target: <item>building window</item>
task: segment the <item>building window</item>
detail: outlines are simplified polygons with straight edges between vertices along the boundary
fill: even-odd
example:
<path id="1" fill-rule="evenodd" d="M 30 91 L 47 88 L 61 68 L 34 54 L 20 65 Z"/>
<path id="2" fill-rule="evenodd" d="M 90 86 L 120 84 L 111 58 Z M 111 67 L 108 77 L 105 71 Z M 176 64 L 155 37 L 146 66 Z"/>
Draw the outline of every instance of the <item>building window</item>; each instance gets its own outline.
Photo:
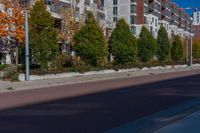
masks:
<path id="1" fill-rule="evenodd" d="M 159 20 L 155 19 L 155 26 L 158 26 L 158 21 Z"/>
<path id="2" fill-rule="evenodd" d="M 118 15 L 118 8 L 117 7 L 113 7 L 113 15 Z"/>
<path id="3" fill-rule="evenodd" d="M 144 8 L 144 13 L 147 14 L 148 12 L 146 5 Z"/>
<path id="4" fill-rule="evenodd" d="M 84 3 L 86 5 L 90 5 L 90 0 L 85 0 Z"/>
<path id="5" fill-rule="evenodd" d="M 131 12 L 130 10 L 131 13 L 136 13 L 136 7 L 133 3 L 130 7 Z"/>
<path id="6" fill-rule="evenodd" d="M 153 36 L 153 28 L 154 27 L 150 26 L 150 31 Z"/>
<path id="7" fill-rule="evenodd" d="M 131 24 L 135 24 L 135 17 L 136 16 L 132 15 L 130 17 L 130 22 Z"/>
<path id="8" fill-rule="evenodd" d="M 118 20 L 118 18 L 117 17 L 113 17 L 113 22 L 117 22 Z"/>
<path id="9" fill-rule="evenodd" d="M 144 23 L 147 24 L 148 24 L 148 21 L 146 16 L 144 16 Z"/>
<path id="10" fill-rule="evenodd" d="M 113 5 L 117 5 L 118 4 L 118 0 L 113 0 Z"/>
<path id="11" fill-rule="evenodd" d="M 130 0 L 131 3 L 133 3 L 137 0 Z"/>
<path id="12" fill-rule="evenodd" d="M 160 13 L 161 8 L 159 4 L 157 5 L 157 9 Z"/>
<path id="13" fill-rule="evenodd" d="M 136 34 L 136 26 L 131 26 L 131 32 L 134 34 Z"/>

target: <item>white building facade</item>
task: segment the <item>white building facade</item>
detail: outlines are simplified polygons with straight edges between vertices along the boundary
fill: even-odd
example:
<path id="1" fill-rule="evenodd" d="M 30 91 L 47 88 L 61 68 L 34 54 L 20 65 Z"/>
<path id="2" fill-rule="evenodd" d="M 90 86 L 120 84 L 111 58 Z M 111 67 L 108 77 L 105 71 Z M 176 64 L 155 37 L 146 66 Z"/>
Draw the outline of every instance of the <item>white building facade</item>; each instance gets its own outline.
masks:
<path id="1" fill-rule="evenodd" d="M 173 35 L 179 35 L 182 37 L 186 36 L 190 36 L 192 32 L 192 18 L 174 3 L 170 0 L 104 0 L 105 10 L 106 8 L 108 12 L 107 14 L 112 17 L 112 22 L 115 23 L 120 18 L 124 18 L 126 21 L 130 26 L 132 33 L 137 37 L 139 36 L 141 29 L 142 26 L 146 26 L 150 31 L 155 38 L 157 37 L 158 31 L 161 25 L 164 26 L 170 38 Z"/>
<path id="2" fill-rule="evenodd" d="M 193 20 L 194 18 L 193 24 L 196 25 L 200 25 L 200 11 L 197 11 L 193 12 Z"/>

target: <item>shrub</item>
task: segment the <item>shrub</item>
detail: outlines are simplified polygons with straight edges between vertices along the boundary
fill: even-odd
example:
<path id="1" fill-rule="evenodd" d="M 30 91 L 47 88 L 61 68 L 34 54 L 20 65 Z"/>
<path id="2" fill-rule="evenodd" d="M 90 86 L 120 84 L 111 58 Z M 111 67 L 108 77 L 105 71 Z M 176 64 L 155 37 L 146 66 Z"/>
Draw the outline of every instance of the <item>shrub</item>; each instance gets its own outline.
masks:
<path id="1" fill-rule="evenodd" d="M 168 34 L 166 30 L 162 25 L 160 29 L 158 32 L 157 42 L 158 46 L 158 59 L 161 61 L 165 61 L 169 59 L 170 49 L 170 42 L 168 36 Z"/>
<path id="2" fill-rule="evenodd" d="M 70 57 L 69 61 L 68 61 L 71 67 L 76 67 L 85 66 L 86 65 L 85 62 L 83 62 L 80 58 L 80 57 L 79 57 L 74 56 Z"/>
<path id="3" fill-rule="evenodd" d="M 178 62 L 176 61 L 181 61 L 182 60 L 184 56 L 183 49 L 183 45 L 180 37 L 179 36 L 175 36 L 173 42 L 171 50 L 171 56 L 173 61 Z"/>
<path id="4" fill-rule="evenodd" d="M 133 62 L 136 59 L 138 51 L 136 40 L 136 39 L 132 34 L 130 30 L 129 26 L 125 21 L 124 19 L 119 19 L 119 20 L 116 25 L 116 27 L 112 33 L 110 39 L 109 38 L 109 43 L 110 51 L 114 58 L 116 64 L 124 64 L 129 62 Z"/>
<path id="5" fill-rule="evenodd" d="M 80 56 L 83 61 L 93 66 L 103 65 L 99 63 L 102 60 L 106 57 L 108 53 L 106 45 L 106 42 L 102 31 L 100 27 L 97 23 L 94 17 L 92 12 L 88 12 L 87 15 L 86 22 L 85 20 L 85 25 L 76 33 L 74 38 L 75 42 L 75 50 L 78 56 Z"/>
<path id="6" fill-rule="evenodd" d="M 12 81 L 18 81 L 18 67 L 15 65 L 11 65 L 7 66 L 4 70 L 3 75 L 3 79 L 7 79 L 6 80 L 8 79 Z"/>
<path id="7" fill-rule="evenodd" d="M 2 64 L 0 64 L 0 71 L 3 71 L 7 66 L 8 65 Z"/>
<path id="8" fill-rule="evenodd" d="M 157 43 L 155 38 L 154 40 L 154 37 L 152 35 L 145 26 L 143 26 L 141 31 L 139 40 L 138 41 L 139 54 L 138 54 L 141 61 L 147 62 L 149 61 L 156 55 L 157 51 Z"/>
<path id="9" fill-rule="evenodd" d="M 68 57 L 66 53 L 58 53 L 56 57 L 55 62 L 52 63 L 56 63 L 53 65 L 55 65 L 55 69 L 61 71 L 63 71 L 63 69 L 67 61 Z"/>

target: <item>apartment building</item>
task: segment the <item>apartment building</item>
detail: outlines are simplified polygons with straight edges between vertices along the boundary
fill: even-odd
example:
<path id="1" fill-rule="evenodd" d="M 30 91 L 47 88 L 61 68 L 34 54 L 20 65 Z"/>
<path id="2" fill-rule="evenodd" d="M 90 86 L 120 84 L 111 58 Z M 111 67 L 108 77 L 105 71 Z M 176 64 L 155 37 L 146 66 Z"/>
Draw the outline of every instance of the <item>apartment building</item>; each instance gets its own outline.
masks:
<path id="1" fill-rule="evenodd" d="M 63 9 L 68 7 L 72 7 L 76 10 L 76 14 L 77 20 L 80 16 L 81 17 L 86 14 L 86 11 L 91 11 L 95 13 L 96 18 L 99 22 L 100 24 L 105 25 L 106 23 L 106 12 L 103 7 L 103 0 L 44 0 L 45 3 L 47 7 L 47 9 L 55 19 L 55 27 L 59 29 L 61 28 L 61 22 L 62 18 L 61 13 Z M 22 7 L 23 6 L 29 6 L 34 5 L 34 4 L 36 0 L 21 0 L 19 1 Z"/>
<path id="2" fill-rule="evenodd" d="M 170 38 L 173 35 L 178 35 L 178 34 L 182 37 L 188 36 L 191 35 L 192 31 L 192 18 L 187 14 L 183 10 L 170 0 L 104 0 L 105 7 L 109 13 L 106 13 L 112 17 L 113 24 L 114 23 L 120 18 L 124 18 L 130 26 L 132 32 L 137 36 L 139 36 L 141 29 L 142 26 L 146 26 L 151 32 L 154 36 L 155 37 L 157 37 L 157 34 L 159 29 L 161 25 L 165 27 Z"/>
<path id="3" fill-rule="evenodd" d="M 107 10 L 107 14 L 113 23 L 118 22 L 116 21 L 120 18 L 124 18 L 127 21 L 131 28 L 131 31 L 135 34 L 139 34 L 139 30 L 137 30 L 143 26 L 141 25 L 144 25 L 146 21 L 146 18 L 143 17 L 147 17 L 147 2 L 145 3 L 144 1 L 140 0 L 104 0 L 104 8 Z"/>
<path id="4" fill-rule="evenodd" d="M 61 19 L 61 12 L 64 8 L 72 6 L 75 8 L 76 8 L 77 14 L 77 18 L 80 15 L 84 15 L 85 13 L 85 11 L 90 10 L 96 12 L 99 20 L 105 19 L 105 10 L 103 8 L 103 0 L 44 0 L 44 1 L 46 5 L 48 10 L 52 15 L 54 17 L 59 19 L 60 17 Z M 29 6 L 34 4 L 36 0 L 20 0 L 20 4 L 23 6 Z"/>

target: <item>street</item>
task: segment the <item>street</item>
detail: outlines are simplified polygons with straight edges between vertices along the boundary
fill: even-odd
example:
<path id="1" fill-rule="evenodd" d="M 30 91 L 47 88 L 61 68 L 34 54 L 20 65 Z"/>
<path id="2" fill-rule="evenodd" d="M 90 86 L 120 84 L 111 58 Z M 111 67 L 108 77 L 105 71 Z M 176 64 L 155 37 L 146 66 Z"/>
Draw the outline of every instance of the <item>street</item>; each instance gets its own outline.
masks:
<path id="1" fill-rule="evenodd" d="M 185 75 L 181 72 L 165 74 L 144 76 L 145 77 L 135 77 L 102 81 L 87 83 L 83 83 L 72 85 L 67 85 L 56 87 L 28 91 L 5 93 L 0 94 L 0 133 L 100 133 L 138 119 L 166 109 L 193 99 L 200 97 L 200 70 L 195 70 L 190 72 Z M 73 94 L 71 91 L 67 93 L 67 88 L 79 89 L 77 90 L 90 88 L 97 91 L 94 93 L 87 92 L 83 95 L 79 95 L 70 97 L 65 95 L 69 94 Z M 161 78 L 174 77 L 171 75 L 183 76 L 179 78 L 175 77 L 171 79 L 164 80 Z M 38 100 L 49 96 L 49 100 L 45 99 L 44 102 Z M 56 99 L 51 99 L 50 93 L 55 95 Z M 37 102 L 30 104 L 27 99 L 31 101 L 37 101 Z M 106 90 L 106 88 L 112 88 L 109 86 L 114 86 L 114 88 Z M 142 80 L 143 84 L 137 84 L 137 82 L 141 82 Z M 99 89 L 105 89 L 103 92 L 99 91 Z M 152 78 L 151 82 L 147 81 Z M 17 101 L 15 105 L 13 101 Z M 41 93 L 42 97 L 39 97 Z"/>

